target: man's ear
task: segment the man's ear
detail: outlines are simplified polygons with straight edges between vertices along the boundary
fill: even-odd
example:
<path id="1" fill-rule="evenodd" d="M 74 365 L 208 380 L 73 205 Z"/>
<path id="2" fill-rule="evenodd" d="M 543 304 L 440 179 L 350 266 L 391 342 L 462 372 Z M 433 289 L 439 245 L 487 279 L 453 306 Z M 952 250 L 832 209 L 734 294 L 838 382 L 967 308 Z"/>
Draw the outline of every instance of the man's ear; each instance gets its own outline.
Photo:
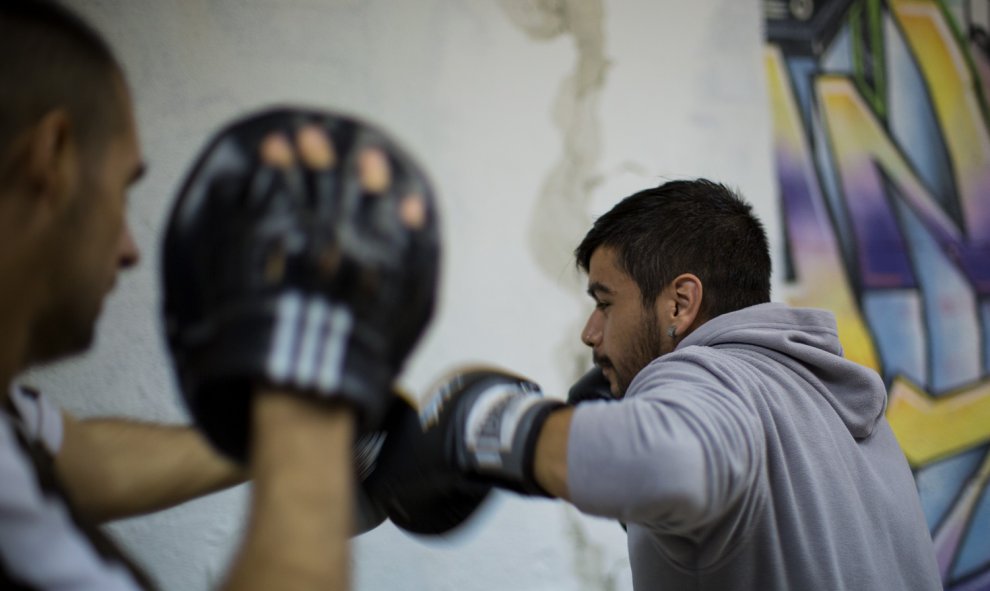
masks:
<path id="1" fill-rule="evenodd" d="M 71 120 L 66 110 L 56 109 L 45 114 L 26 134 L 23 155 L 23 178 L 26 182 L 32 198 L 38 198 L 50 207 L 57 207 L 71 193 L 79 172 L 78 153 Z"/>
<path id="2" fill-rule="evenodd" d="M 696 322 L 699 318 L 703 295 L 703 286 L 701 280 L 696 275 L 689 273 L 679 275 L 673 280 L 666 290 L 669 296 L 665 311 L 670 324 L 677 328 L 677 335 L 684 336 L 693 329 Z"/>

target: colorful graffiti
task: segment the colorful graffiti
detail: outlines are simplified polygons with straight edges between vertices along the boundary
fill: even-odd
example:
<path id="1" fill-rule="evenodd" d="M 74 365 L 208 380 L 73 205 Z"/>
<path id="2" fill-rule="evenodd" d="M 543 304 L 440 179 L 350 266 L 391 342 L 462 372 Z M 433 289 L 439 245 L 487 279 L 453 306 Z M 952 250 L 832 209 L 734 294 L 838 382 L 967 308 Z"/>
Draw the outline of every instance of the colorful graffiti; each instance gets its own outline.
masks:
<path id="1" fill-rule="evenodd" d="M 946 589 L 957 591 L 990 591 L 990 198 L 990 35 L 990 0 L 764 0 L 767 37 L 765 62 L 774 129 L 775 155 L 786 244 L 786 296 L 792 303 L 833 309 L 847 356 L 880 371 L 889 386 L 888 417 L 915 473 Z"/>

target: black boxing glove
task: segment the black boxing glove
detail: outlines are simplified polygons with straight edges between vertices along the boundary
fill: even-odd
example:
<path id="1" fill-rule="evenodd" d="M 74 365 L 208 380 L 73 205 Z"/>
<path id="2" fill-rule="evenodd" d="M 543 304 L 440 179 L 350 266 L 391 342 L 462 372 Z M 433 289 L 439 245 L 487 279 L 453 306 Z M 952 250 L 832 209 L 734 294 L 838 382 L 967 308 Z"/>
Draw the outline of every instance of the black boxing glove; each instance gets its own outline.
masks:
<path id="1" fill-rule="evenodd" d="M 444 432 L 421 422 L 421 417 L 401 396 L 397 396 L 383 423 L 382 431 L 384 444 L 376 451 L 371 469 L 361 475 L 362 484 L 359 498 L 366 499 L 373 509 L 371 515 L 382 512 L 398 527 L 415 534 L 441 534 L 449 532 L 467 521 L 483 503 L 492 489 L 491 484 L 466 477 L 462 472 L 449 465 L 442 454 L 433 451 L 443 446 Z"/>
<path id="2" fill-rule="evenodd" d="M 390 385 L 433 313 L 438 270 L 438 226 L 432 191 L 422 170 L 380 130 L 352 118 L 315 110 L 275 109 L 245 117 L 220 131 L 198 158 L 181 189 L 170 216 L 163 244 L 164 319 L 168 342 L 185 402 L 197 424 L 221 451 L 243 462 L 247 453 L 251 393 L 258 385 L 286 389 L 317 399 L 346 402 L 356 408 L 361 432 L 377 427 L 391 399 Z M 323 165 L 315 166 L 297 153 L 285 163 L 272 163 L 259 157 L 261 143 L 280 135 L 293 145 L 315 130 L 326 135 L 330 149 Z M 377 164 L 377 176 L 368 174 L 370 160 Z"/>
<path id="3" fill-rule="evenodd" d="M 597 400 L 607 400 L 614 401 L 616 399 L 611 390 L 611 386 L 608 380 L 604 375 L 600 368 L 596 366 L 587 372 L 572 385 L 568 392 L 567 400 L 567 404 L 571 405 L 575 405 L 583 402 Z"/>
<path id="4" fill-rule="evenodd" d="M 544 422 L 552 411 L 563 406 L 563 402 L 545 398 L 536 384 L 518 376 L 494 369 L 472 369 L 459 372 L 442 382 L 427 399 L 427 404 L 416 421 L 406 420 L 399 429 L 390 429 L 375 472 L 366 482 L 368 492 L 398 526 L 417 533 L 439 533 L 467 519 L 487 491 L 483 486 L 495 485 L 525 494 L 548 495 L 536 481 L 534 469 L 536 443 Z"/>
<path id="5" fill-rule="evenodd" d="M 367 492 L 364 484 L 367 479 L 375 470 L 378 458 L 387 435 L 383 429 L 363 433 L 356 441 L 353 448 L 354 467 L 356 474 L 356 488 L 354 496 L 354 535 L 360 535 L 374 529 L 384 522 L 387 516 L 384 510 Z"/>

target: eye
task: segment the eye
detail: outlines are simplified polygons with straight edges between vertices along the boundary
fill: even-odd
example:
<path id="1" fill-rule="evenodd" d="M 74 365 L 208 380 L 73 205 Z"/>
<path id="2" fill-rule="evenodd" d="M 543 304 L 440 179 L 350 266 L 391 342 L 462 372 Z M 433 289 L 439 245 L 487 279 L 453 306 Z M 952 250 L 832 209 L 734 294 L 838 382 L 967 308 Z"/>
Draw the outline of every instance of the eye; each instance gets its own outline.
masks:
<path id="1" fill-rule="evenodd" d="M 603 301 L 599 300 L 595 300 L 595 305 L 596 309 L 604 311 L 605 310 L 611 305 L 610 302 Z"/>

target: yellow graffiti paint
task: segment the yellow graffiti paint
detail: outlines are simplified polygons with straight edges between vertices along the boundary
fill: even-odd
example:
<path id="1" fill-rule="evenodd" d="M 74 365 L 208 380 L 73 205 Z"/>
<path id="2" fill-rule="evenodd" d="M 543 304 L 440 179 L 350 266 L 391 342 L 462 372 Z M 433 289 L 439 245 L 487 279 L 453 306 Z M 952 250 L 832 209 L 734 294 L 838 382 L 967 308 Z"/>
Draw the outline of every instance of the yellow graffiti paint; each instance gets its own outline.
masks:
<path id="1" fill-rule="evenodd" d="M 787 289 L 786 300 L 793 305 L 823 308 L 832 311 L 836 317 L 838 332 L 847 358 L 868 367 L 879 370 L 879 364 L 873 340 L 864 322 L 853 293 L 816 176 L 810 150 L 804 135 L 803 126 L 784 61 L 779 49 L 768 45 L 763 53 L 772 108 L 775 148 L 779 154 L 785 152 L 798 161 L 816 207 L 814 227 L 802 229 L 801 239 L 790 242 L 797 281 Z"/>
<path id="2" fill-rule="evenodd" d="M 987 189 L 990 185 L 990 138 L 980 107 L 975 79 L 943 13 L 933 0 L 893 0 L 891 10 L 902 30 L 923 75 L 941 128 L 947 131 L 944 135 L 963 208 L 968 213 L 965 217 L 970 226 L 966 229 L 969 236 L 985 238 L 990 235 L 990 228 L 985 227 L 977 210 L 985 205 Z"/>
<path id="3" fill-rule="evenodd" d="M 880 166 L 898 187 L 903 195 L 926 220 L 935 225 L 946 235 L 961 240 L 960 230 L 931 195 L 902 154 L 892 142 L 887 132 L 860 95 L 852 81 L 847 76 L 825 75 L 816 79 L 816 90 L 844 191 L 849 195 L 856 195 L 856 183 L 866 174 L 872 174 L 873 167 Z"/>
<path id="4" fill-rule="evenodd" d="M 990 440 L 990 381 L 985 381 L 968 388 L 936 398 L 929 395 L 923 389 L 903 378 L 896 378 L 890 388 L 887 418 L 910 464 L 916 468 L 934 460 L 960 452 Z"/>

